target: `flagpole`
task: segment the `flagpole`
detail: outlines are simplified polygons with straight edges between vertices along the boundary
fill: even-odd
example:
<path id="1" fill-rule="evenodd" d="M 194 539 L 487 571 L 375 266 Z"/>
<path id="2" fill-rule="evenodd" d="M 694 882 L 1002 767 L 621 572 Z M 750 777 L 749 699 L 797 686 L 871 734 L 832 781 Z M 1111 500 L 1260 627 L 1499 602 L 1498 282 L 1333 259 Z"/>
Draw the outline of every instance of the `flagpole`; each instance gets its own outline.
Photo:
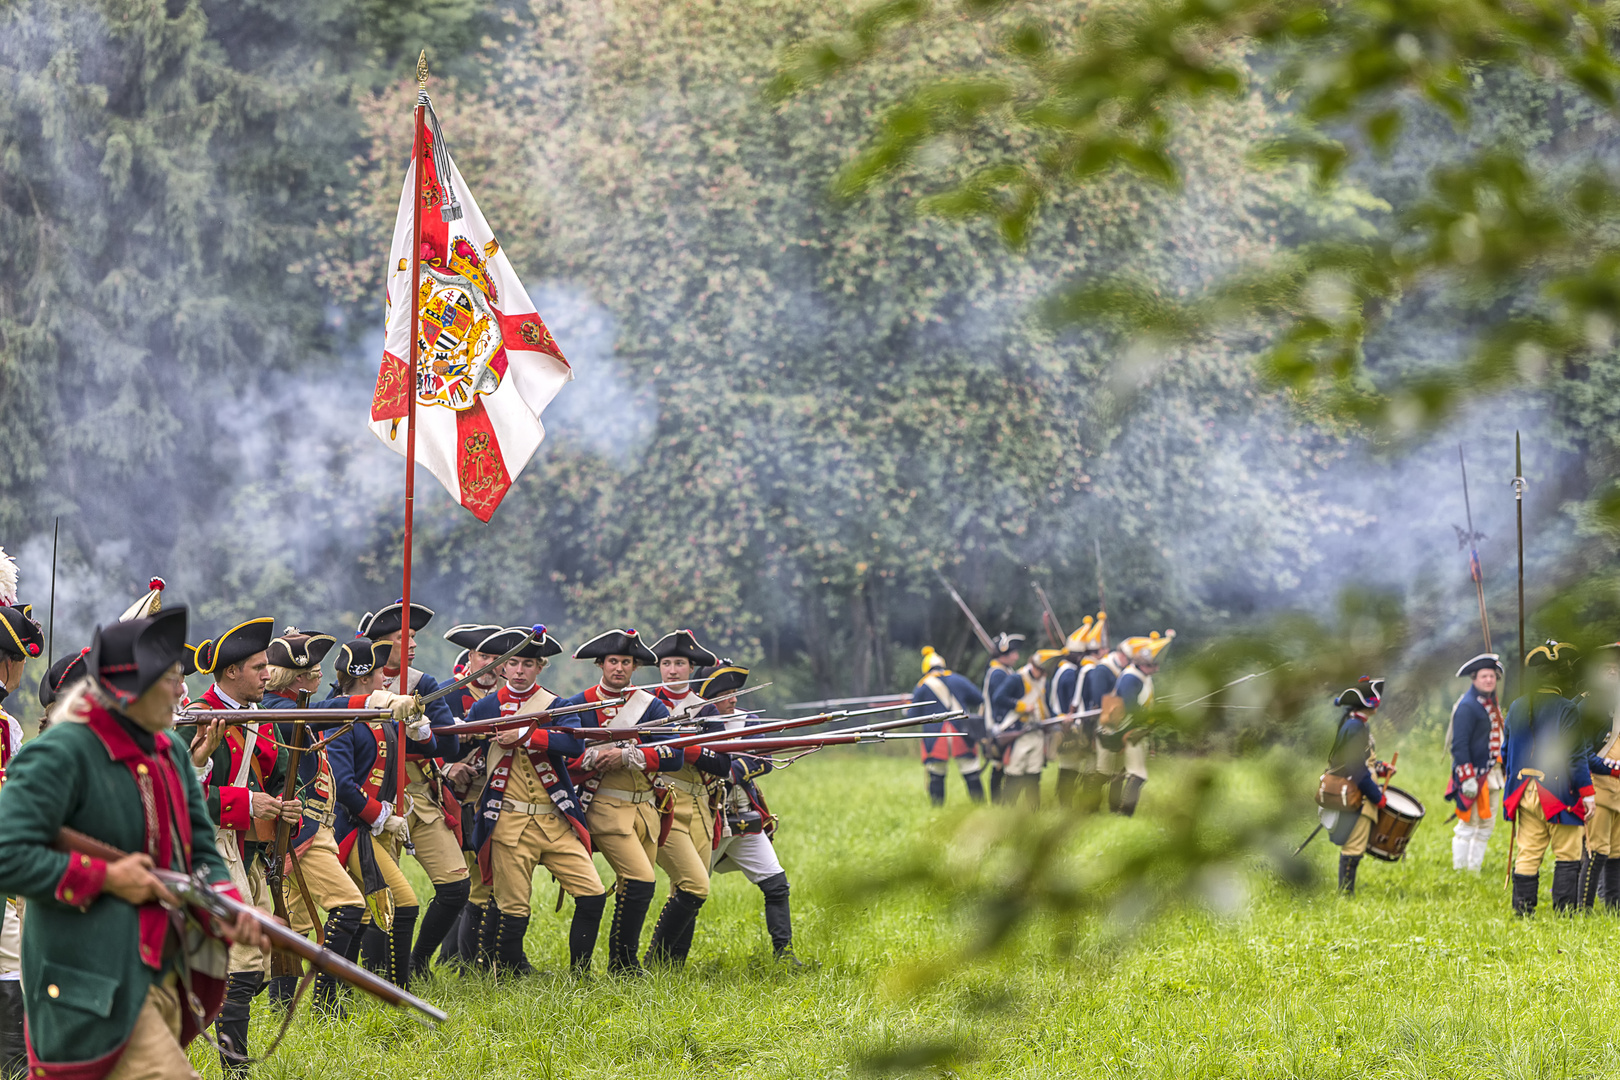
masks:
<path id="1" fill-rule="evenodd" d="M 411 318 L 409 328 L 410 373 L 408 387 L 402 599 L 401 656 L 399 660 L 399 694 L 408 694 L 411 641 L 411 600 L 417 395 L 420 335 L 419 330 L 421 220 L 425 141 L 425 106 L 428 69 L 425 47 L 419 56 L 416 72 L 419 93 L 414 112 L 413 171 Z M 403 719 L 398 725 L 396 800 L 402 814 L 405 797 L 406 730 Z"/>

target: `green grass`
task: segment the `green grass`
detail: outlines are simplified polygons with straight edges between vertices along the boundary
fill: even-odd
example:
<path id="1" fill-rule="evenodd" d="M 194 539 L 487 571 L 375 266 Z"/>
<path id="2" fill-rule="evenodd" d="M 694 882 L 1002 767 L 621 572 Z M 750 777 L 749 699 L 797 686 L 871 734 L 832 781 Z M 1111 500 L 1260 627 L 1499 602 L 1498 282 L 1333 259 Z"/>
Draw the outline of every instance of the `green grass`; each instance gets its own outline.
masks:
<path id="1" fill-rule="evenodd" d="M 1619 1005 L 1608 951 L 1620 922 L 1606 915 L 1555 918 L 1545 897 L 1535 920 L 1513 920 L 1502 882 L 1508 831 L 1495 834 L 1483 878 L 1452 873 L 1438 737 L 1428 732 L 1381 748 L 1402 751 L 1398 784 L 1421 797 L 1430 811 L 1402 865 L 1363 862 L 1359 896 L 1346 900 L 1328 890 L 1337 853 L 1319 837 L 1308 852 L 1319 886 L 1301 892 L 1256 868 L 1230 915 L 1183 903 L 1123 940 L 1109 920 L 1082 928 L 1072 948 L 1060 950 L 1054 917 L 1039 918 L 998 955 L 917 987 L 902 976 L 921 962 L 946 955 L 973 926 L 973 912 L 911 888 L 843 905 L 851 879 L 927 852 L 962 852 L 951 840 L 974 823 L 954 775 L 946 811 L 930 810 L 915 759 L 830 750 L 765 781 L 782 822 L 778 846 L 792 882 L 799 952 L 816 968 L 795 976 L 770 965 L 758 891 L 737 873 L 719 877 L 700 921 L 690 968 L 641 981 L 530 979 L 509 986 L 443 976 L 416 989 L 452 1014 L 448 1025 L 432 1032 L 400 1013 L 362 1002 L 345 1023 L 300 1018 L 282 1048 L 255 1076 L 292 1078 L 809 1077 L 919 1073 L 968 1077 L 1596 1077 L 1620 1075 L 1610 1005 Z M 1176 793 L 1177 762 L 1159 756 L 1138 819 L 1096 821 L 1078 848 L 1094 854 L 1148 839 Z M 527 949 L 537 967 L 565 967 L 567 909 L 554 914 L 555 886 L 543 875 Z M 270 1010 L 256 1009 L 255 1044 L 262 1048 L 272 1031 Z M 213 1076 L 218 1064 L 195 1046 L 193 1058 Z"/>

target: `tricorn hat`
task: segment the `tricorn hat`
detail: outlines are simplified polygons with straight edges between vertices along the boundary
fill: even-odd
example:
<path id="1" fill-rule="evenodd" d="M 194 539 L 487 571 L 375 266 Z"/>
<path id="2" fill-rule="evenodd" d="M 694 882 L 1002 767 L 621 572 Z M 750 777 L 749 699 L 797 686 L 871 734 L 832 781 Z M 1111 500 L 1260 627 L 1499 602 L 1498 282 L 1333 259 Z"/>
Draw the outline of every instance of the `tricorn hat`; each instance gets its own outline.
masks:
<path id="1" fill-rule="evenodd" d="M 518 647 L 515 657 L 542 660 L 559 654 L 563 651 L 561 645 L 547 633 L 544 626 L 536 625 L 532 627 L 513 627 L 497 629 L 476 645 L 477 651 L 499 657 Z M 523 644 L 528 639 L 538 634 L 538 640 Z"/>
<path id="2" fill-rule="evenodd" d="M 237 624 L 216 639 L 207 639 L 197 645 L 195 659 L 198 673 L 214 674 L 267 650 L 274 634 L 272 618 L 260 617 Z"/>
<path id="3" fill-rule="evenodd" d="M 464 649 L 471 650 L 478 649 L 481 642 L 491 635 L 501 631 L 503 627 L 492 624 L 457 624 L 443 634 L 443 639 Z"/>
<path id="4" fill-rule="evenodd" d="M 653 655 L 659 660 L 672 657 L 684 657 L 697 666 L 715 666 L 720 662 L 716 654 L 700 645 L 697 641 L 693 632 L 685 628 L 665 635 L 652 645 Z"/>
<path id="5" fill-rule="evenodd" d="M 1004 655 L 1018 648 L 1026 640 L 1025 635 L 1004 632 L 991 639 L 996 651 L 992 654 L 996 656 Z"/>
<path id="6" fill-rule="evenodd" d="M 0 653 L 24 659 L 33 659 L 43 654 L 45 645 L 43 629 L 31 618 L 31 605 L 0 606 Z"/>
<path id="7" fill-rule="evenodd" d="M 403 601 L 397 601 L 373 613 L 369 612 L 360 619 L 355 632 L 376 642 L 403 629 Z M 413 602 L 411 606 L 411 631 L 415 633 L 425 628 L 434 616 L 434 612 L 425 606 Z"/>
<path id="8" fill-rule="evenodd" d="M 462 649 L 458 655 L 452 666 L 452 675 L 453 679 L 460 679 L 469 669 L 469 664 L 471 652 L 469 649 Z"/>
<path id="9" fill-rule="evenodd" d="M 87 673 L 85 658 L 90 650 L 86 648 L 58 659 L 40 680 L 38 691 L 39 700 L 42 707 L 49 707 L 62 691 L 84 677 Z"/>
<path id="10" fill-rule="evenodd" d="M 369 675 L 376 669 L 386 665 L 393 650 L 392 642 L 374 642 L 364 637 L 358 637 L 343 644 L 338 653 L 335 671 L 357 678 Z"/>
<path id="11" fill-rule="evenodd" d="M 1525 657 L 1525 664 L 1530 667 L 1544 669 L 1562 669 L 1574 664 L 1580 652 L 1575 645 L 1550 639 L 1529 651 Z"/>
<path id="12" fill-rule="evenodd" d="M 1499 675 L 1503 673 L 1504 669 L 1498 654 L 1492 653 L 1482 653 L 1469 660 L 1458 669 L 1456 677 L 1471 677 L 1480 671 L 1490 669 L 1495 670 Z"/>
<path id="13" fill-rule="evenodd" d="M 629 656 L 638 664 L 652 665 L 657 663 L 658 658 L 642 641 L 635 629 L 613 629 L 598 635 L 579 646 L 573 654 L 573 659 L 596 660 L 615 655 Z"/>
<path id="14" fill-rule="evenodd" d="M 700 697 L 712 701 L 735 693 L 743 688 L 748 679 L 749 669 L 736 664 L 728 658 L 719 661 L 716 665 L 699 668 L 694 674 L 697 685 L 697 692 Z"/>
<path id="15" fill-rule="evenodd" d="M 289 626 L 281 634 L 270 641 L 267 649 L 269 664 L 298 671 L 307 671 L 320 667 L 325 657 L 337 644 L 336 639 L 330 635 L 317 632 L 305 632 Z"/>
<path id="16" fill-rule="evenodd" d="M 101 688 L 125 705 L 135 701 L 176 664 L 182 664 L 185 656 L 188 613 L 184 605 L 163 610 L 149 618 L 143 617 L 97 627 L 84 661 L 87 674 L 96 679 Z"/>
<path id="17" fill-rule="evenodd" d="M 1375 709 L 1379 706 L 1385 684 L 1385 678 L 1362 676 L 1356 684 L 1340 692 L 1334 699 L 1334 705 L 1352 709 Z"/>

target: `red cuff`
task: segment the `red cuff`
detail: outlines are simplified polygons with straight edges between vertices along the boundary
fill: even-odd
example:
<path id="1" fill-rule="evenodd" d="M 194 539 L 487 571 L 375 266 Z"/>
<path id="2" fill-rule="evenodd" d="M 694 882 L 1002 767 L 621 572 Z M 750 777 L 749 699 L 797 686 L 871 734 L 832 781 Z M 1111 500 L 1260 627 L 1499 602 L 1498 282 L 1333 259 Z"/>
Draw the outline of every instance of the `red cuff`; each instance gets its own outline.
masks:
<path id="1" fill-rule="evenodd" d="M 702 757 L 705 748 L 698 745 L 684 747 L 684 759 L 687 764 L 696 764 Z"/>
<path id="2" fill-rule="evenodd" d="M 1589 797 L 1595 795 L 1595 787 L 1592 785 L 1588 785 L 1579 789 L 1579 794 L 1583 797 Z"/>
<path id="3" fill-rule="evenodd" d="M 67 867 L 55 891 L 55 899 L 62 903 L 82 909 L 86 908 L 102 891 L 109 865 L 104 860 L 79 853 L 70 853 Z"/>
<path id="4" fill-rule="evenodd" d="M 643 757 L 645 771 L 652 772 L 660 771 L 661 761 L 658 749 L 650 747 L 639 747 L 635 748 Z"/>
<path id="5" fill-rule="evenodd" d="M 251 789 L 244 787 L 223 786 L 218 788 L 220 812 L 219 828 L 240 831 L 248 831 L 251 827 Z"/>
<path id="6" fill-rule="evenodd" d="M 526 741 L 530 749 L 543 751 L 549 749 L 549 733 L 543 730 L 537 729 L 533 729 L 530 733 Z"/>
<path id="7" fill-rule="evenodd" d="M 366 806 L 360 812 L 361 819 L 369 825 L 374 825 L 383 814 L 383 804 L 374 798 L 368 798 Z"/>

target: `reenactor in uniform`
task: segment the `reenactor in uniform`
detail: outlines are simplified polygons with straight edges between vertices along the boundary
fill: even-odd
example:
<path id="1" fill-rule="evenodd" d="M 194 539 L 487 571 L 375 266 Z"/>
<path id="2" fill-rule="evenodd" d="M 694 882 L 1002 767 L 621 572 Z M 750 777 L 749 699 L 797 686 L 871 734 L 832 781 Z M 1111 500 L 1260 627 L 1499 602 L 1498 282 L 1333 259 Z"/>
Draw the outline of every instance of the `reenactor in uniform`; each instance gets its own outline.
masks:
<path id="1" fill-rule="evenodd" d="M 994 652 L 989 661 L 980 691 L 984 706 L 984 725 L 985 732 L 982 750 L 983 759 L 990 762 L 989 796 L 992 802 L 1001 803 L 1004 775 L 1002 746 L 991 736 L 990 729 L 995 719 L 992 713 L 992 704 L 1007 683 L 1018 680 L 1017 670 L 1021 656 L 1020 649 L 1025 639 L 1024 635 L 1003 632 L 992 640 Z"/>
<path id="2" fill-rule="evenodd" d="M 184 1049 L 220 1008 L 226 964 L 224 944 L 209 936 L 174 933 L 170 913 L 158 904 L 161 888 L 149 867 L 197 874 L 233 899 L 241 899 L 222 854 L 211 841 L 214 827 L 185 744 L 170 733 L 181 686 L 187 611 L 178 606 L 157 615 L 97 628 L 86 661 L 92 676 L 71 684 L 53 707 L 58 722 L 19 752 L 0 791 L 0 890 L 29 901 L 21 951 L 31 1077 L 42 1079 L 198 1078 Z M 68 826 L 131 854 L 112 862 L 55 849 L 59 829 Z M 262 930 L 246 914 L 225 932 L 244 947 L 262 948 Z"/>
<path id="3" fill-rule="evenodd" d="M 1000 680 L 997 698 L 990 701 L 992 721 L 990 733 L 1001 746 L 1001 763 L 1005 774 L 1002 802 L 1015 805 L 1025 799 L 1034 811 L 1040 807 L 1040 779 L 1044 768 L 1047 733 L 1043 725 L 1048 716 L 1046 709 L 1046 685 L 1049 667 L 1054 669 L 1062 654 L 1055 650 L 1038 650 L 1029 662 L 1015 673 L 1015 678 Z"/>
<path id="4" fill-rule="evenodd" d="M 1048 681 L 1048 713 L 1053 716 L 1066 715 L 1082 711 L 1080 690 L 1085 671 L 1095 665 L 1101 648 L 1105 614 L 1100 612 L 1096 620 L 1086 615 L 1081 626 L 1070 634 L 1064 644 L 1063 657 L 1056 671 Z M 1084 787 L 1083 778 L 1095 770 L 1094 734 L 1096 717 L 1082 717 L 1061 726 L 1053 739 L 1052 755 L 1059 763 L 1055 796 L 1059 806 L 1066 809 L 1075 807 L 1077 791 Z"/>
<path id="5" fill-rule="evenodd" d="M 457 920 L 470 895 L 470 878 L 460 839 L 460 803 L 444 782 L 444 760 L 423 754 L 408 741 L 406 749 L 407 786 L 402 805 L 412 853 L 432 883 L 435 892 L 422 919 L 421 933 L 411 955 L 411 971 L 416 974 L 426 973 L 434 954 Z M 387 642 L 393 646 L 388 662 L 395 666 L 386 672 L 390 689 L 398 689 L 399 665 L 414 662 L 415 637 L 434 617 L 434 611 L 415 602 L 411 606 L 411 657 L 401 655 L 404 622 L 403 603 L 397 602 L 362 618 L 356 632 L 375 642 Z M 436 678 L 410 665 L 403 692 L 425 698 L 440 689 Z M 432 726 L 443 727 L 456 723 L 448 699 L 440 698 L 426 705 L 426 716 Z"/>
<path id="6" fill-rule="evenodd" d="M 268 913 L 272 910 L 264 861 L 266 845 L 278 818 L 296 823 L 302 816 L 297 800 L 285 804 L 275 793 L 281 789 L 285 765 L 278 751 L 272 723 L 270 719 L 228 727 L 208 759 L 204 789 L 216 827 L 216 843 L 238 889 L 247 900 Z M 199 643 L 196 652 L 198 672 L 213 677 L 215 682 L 193 706 L 196 710 L 259 711 L 269 676 L 268 647 L 274 631 L 270 618 L 255 618 L 235 625 L 217 638 Z M 226 1075 L 245 1075 L 248 1059 L 247 1041 L 252 1001 L 266 983 L 270 962 L 269 951 L 240 944 L 231 947 L 227 996 L 215 1028 Z M 209 739 L 204 725 L 198 725 L 194 750 Z"/>
<path id="7" fill-rule="evenodd" d="M 1358 819 L 1341 848 L 1337 887 L 1347 895 L 1354 895 L 1359 864 L 1365 854 L 1378 813 L 1387 798 L 1384 789 L 1377 781 L 1391 777 L 1395 769 L 1376 757 L 1375 744 L 1370 728 L 1370 718 L 1380 705 L 1385 679 L 1364 677 L 1334 698 L 1334 705 L 1345 709 L 1329 756 L 1329 771 L 1350 781 L 1362 795 Z"/>
<path id="8" fill-rule="evenodd" d="M 444 639 L 464 649 L 452 673 L 452 683 L 467 672 L 481 670 L 498 659 L 505 651 L 489 655 L 478 647 L 493 635 L 503 633 L 504 627 L 487 624 L 458 624 L 444 634 Z M 464 718 L 468 709 L 487 695 L 496 691 L 502 682 L 502 672 L 496 668 L 476 678 L 446 699 L 452 715 L 458 719 Z"/>
<path id="9" fill-rule="evenodd" d="M 717 793 L 710 788 L 720 780 L 706 776 L 690 763 L 660 777 L 672 801 L 667 830 L 659 843 L 656 863 L 667 873 L 672 890 L 652 930 L 645 962 L 681 966 L 688 955 L 698 913 L 709 896 L 709 866 L 713 848 Z M 692 630 L 678 630 L 656 641 L 651 650 L 658 660 L 661 683 L 654 691 L 675 722 L 694 718 L 706 703 L 693 688 L 692 674 L 698 666 L 716 666 L 719 657 L 698 643 Z"/>
<path id="10" fill-rule="evenodd" d="M 764 900 L 764 916 L 775 959 L 786 967 L 799 968 L 803 966 L 794 953 L 789 880 L 775 852 L 773 839 L 777 824 L 756 781 L 774 768 L 769 759 L 733 754 L 725 791 L 719 839 L 715 847 L 711 873 L 740 872 L 761 890 Z M 705 726 L 712 730 L 740 730 L 746 739 L 746 725 L 754 714 L 738 711 L 736 693 L 746 685 L 749 670 L 724 659 L 717 666 L 700 669 L 695 674 L 699 681 L 698 693 L 711 703 L 704 713 Z"/>
<path id="11" fill-rule="evenodd" d="M 323 659 L 338 643 L 331 635 L 301 631 L 294 627 L 289 627 L 271 641 L 265 653 L 269 666 L 264 696 L 259 707 L 266 709 L 294 709 L 307 707 L 309 700 L 320 689 Z"/>
<path id="12" fill-rule="evenodd" d="M 1495 823 L 1492 808 L 1492 793 L 1503 789 L 1502 755 L 1505 727 L 1496 692 L 1503 669 L 1498 655 L 1489 653 L 1474 657 L 1459 668 L 1457 677 L 1471 679 L 1471 684 L 1453 705 L 1448 733 L 1452 770 L 1445 797 L 1456 804 L 1456 822 L 1452 845 L 1454 870 L 1480 872 Z"/>
<path id="13" fill-rule="evenodd" d="M 1098 727 L 1104 699 L 1113 694 L 1119 677 L 1131 664 L 1121 645 L 1102 655 L 1093 663 L 1085 667 L 1080 676 L 1079 702 L 1081 711 L 1092 714 L 1087 721 L 1096 748 L 1097 764 L 1093 771 L 1083 777 L 1078 808 L 1085 812 L 1095 812 L 1100 809 L 1104 791 L 1109 786 L 1110 774 L 1103 771 L 1104 749 L 1098 740 Z M 1099 622 L 1106 617 L 1099 615 Z"/>
<path id="14" fill-rule="evenodd" d="M 964 735 L 957 722 L 946 720 L 923 725 L 923 733 L 934 737 L 921 740 L 921 757 L 928 779 L 928 793 L 932 805 L 943 806 L 946 798 L 946 780 L 950 762 L 955 760 L 971 801 L 983 803 L 985 795 L 980 778 L 979 742 Z M 922 716 L 952 712 L 972 713 L 982 711 L 984 701 L 978 688 L 967 678 L 950 670 L 942 657 L 929 645 L 922 650 L 922 677 L 913 690 L 911 716 Z"/>
<path id="15" fill-rule="evenodd" d="M 1535 686 L 1511 704 L 1506 723 L 1504 814 L 1515 826 L 1511 904 L 1516 915 L 1533 915 L 1538 901 L 1541 862 L 1550 850 L 1554 857 L 1554 871 L 1551 895 L 1555 910 L 1568 912 L 1578 906 L 1584 823 L 1595 803 L 1586 750 L 1576 747 L 1580 726 L 1579 705 L 1563 693 L 1573 693 L 1578 650 L 1572 644 L 1549 641 L 1531 650 L 1524 659 Z"/>
<path id="16" fill-rule="evenodd" d="M 1129 817 L 1134 815 L 1141 791 L 1147 780 L 1147 727 L 1137 721 L 1151 705 L 1153 697 L 1152 676 L 1159 668 L 1158 655 L 1174 640 L 1175 630 L 1168 630 L 1164 635 L 1154 632 L 1146 637 L 1131 637 L 1122 642 L 1119 652 L 1131 662 L 1120 674 L 1110 694 L 1104 695 L 1098 720 L 1098 772 L 1108 783 L 1110 811 Z"/>
<path id="17" fill-rule="evenodd" d="M 0 606 L 0 789 L 4 785 L 6 768 L 22 745 L 24 733 L 20 724 L 3 705 L 13 689 L 21 684 L 26 662 L 44 652 L 44 636 L 38 624 L 32 620 L 29 606 Z M 0 1077 L 10 1080 L 27 1074 L 27 1061 L 24 1042 L 24 1012 L 20 954 L 21 932 L 20 916 L 13 896 L 7 894 L 0 932 Z M 76 655 L 65 659 L 70 663 L 80 658 Z"/>
<path id="18" fill-rule="evenodd" d="M 1588 666 L 1586 691 L 1580 706 L 1595 749 L 1588 761 L 1594 792 L 1594 804 L 1585 824 L 1588 860 L 1583 869 L 1581 905 L 1590 909 L 1600 895 L 1610 910 L 1620 910 L 1620 644 L 1608 644 L 1596 650 Z"/>
<path id="19" fill-rule="evenodd" d="M 532 970 L 522 947 L 530 921 L 534 872 L 544 866 L 575 903 L 569 937 L 570 971 L 581 976 L 589 970 L 605 905 L 605 890 L 592 859 L 589 833 L 568 773 L 568 760 L 580 757 L 586 748 L 576 736 L 531 726 L 503 731 L 489 738 L 486 778 L 479 800 L 479 813 L 468 829 L 479 855 L 480 881 L 492 890 L 481 921 L 479 955 L 491 957 L 500 975 L 524 975 Z M 465 718 L 471 723 L 540 712 L 556 703 L 558 696 L 537 683 L 549 657 L 562 653 L 561 645 L 545 633 L 505 663 L 505 684 L 473 705 Z M 528 627 L 513 627 L 487 637 L 480 651 L 498 658 L 531 636 Z"/>

